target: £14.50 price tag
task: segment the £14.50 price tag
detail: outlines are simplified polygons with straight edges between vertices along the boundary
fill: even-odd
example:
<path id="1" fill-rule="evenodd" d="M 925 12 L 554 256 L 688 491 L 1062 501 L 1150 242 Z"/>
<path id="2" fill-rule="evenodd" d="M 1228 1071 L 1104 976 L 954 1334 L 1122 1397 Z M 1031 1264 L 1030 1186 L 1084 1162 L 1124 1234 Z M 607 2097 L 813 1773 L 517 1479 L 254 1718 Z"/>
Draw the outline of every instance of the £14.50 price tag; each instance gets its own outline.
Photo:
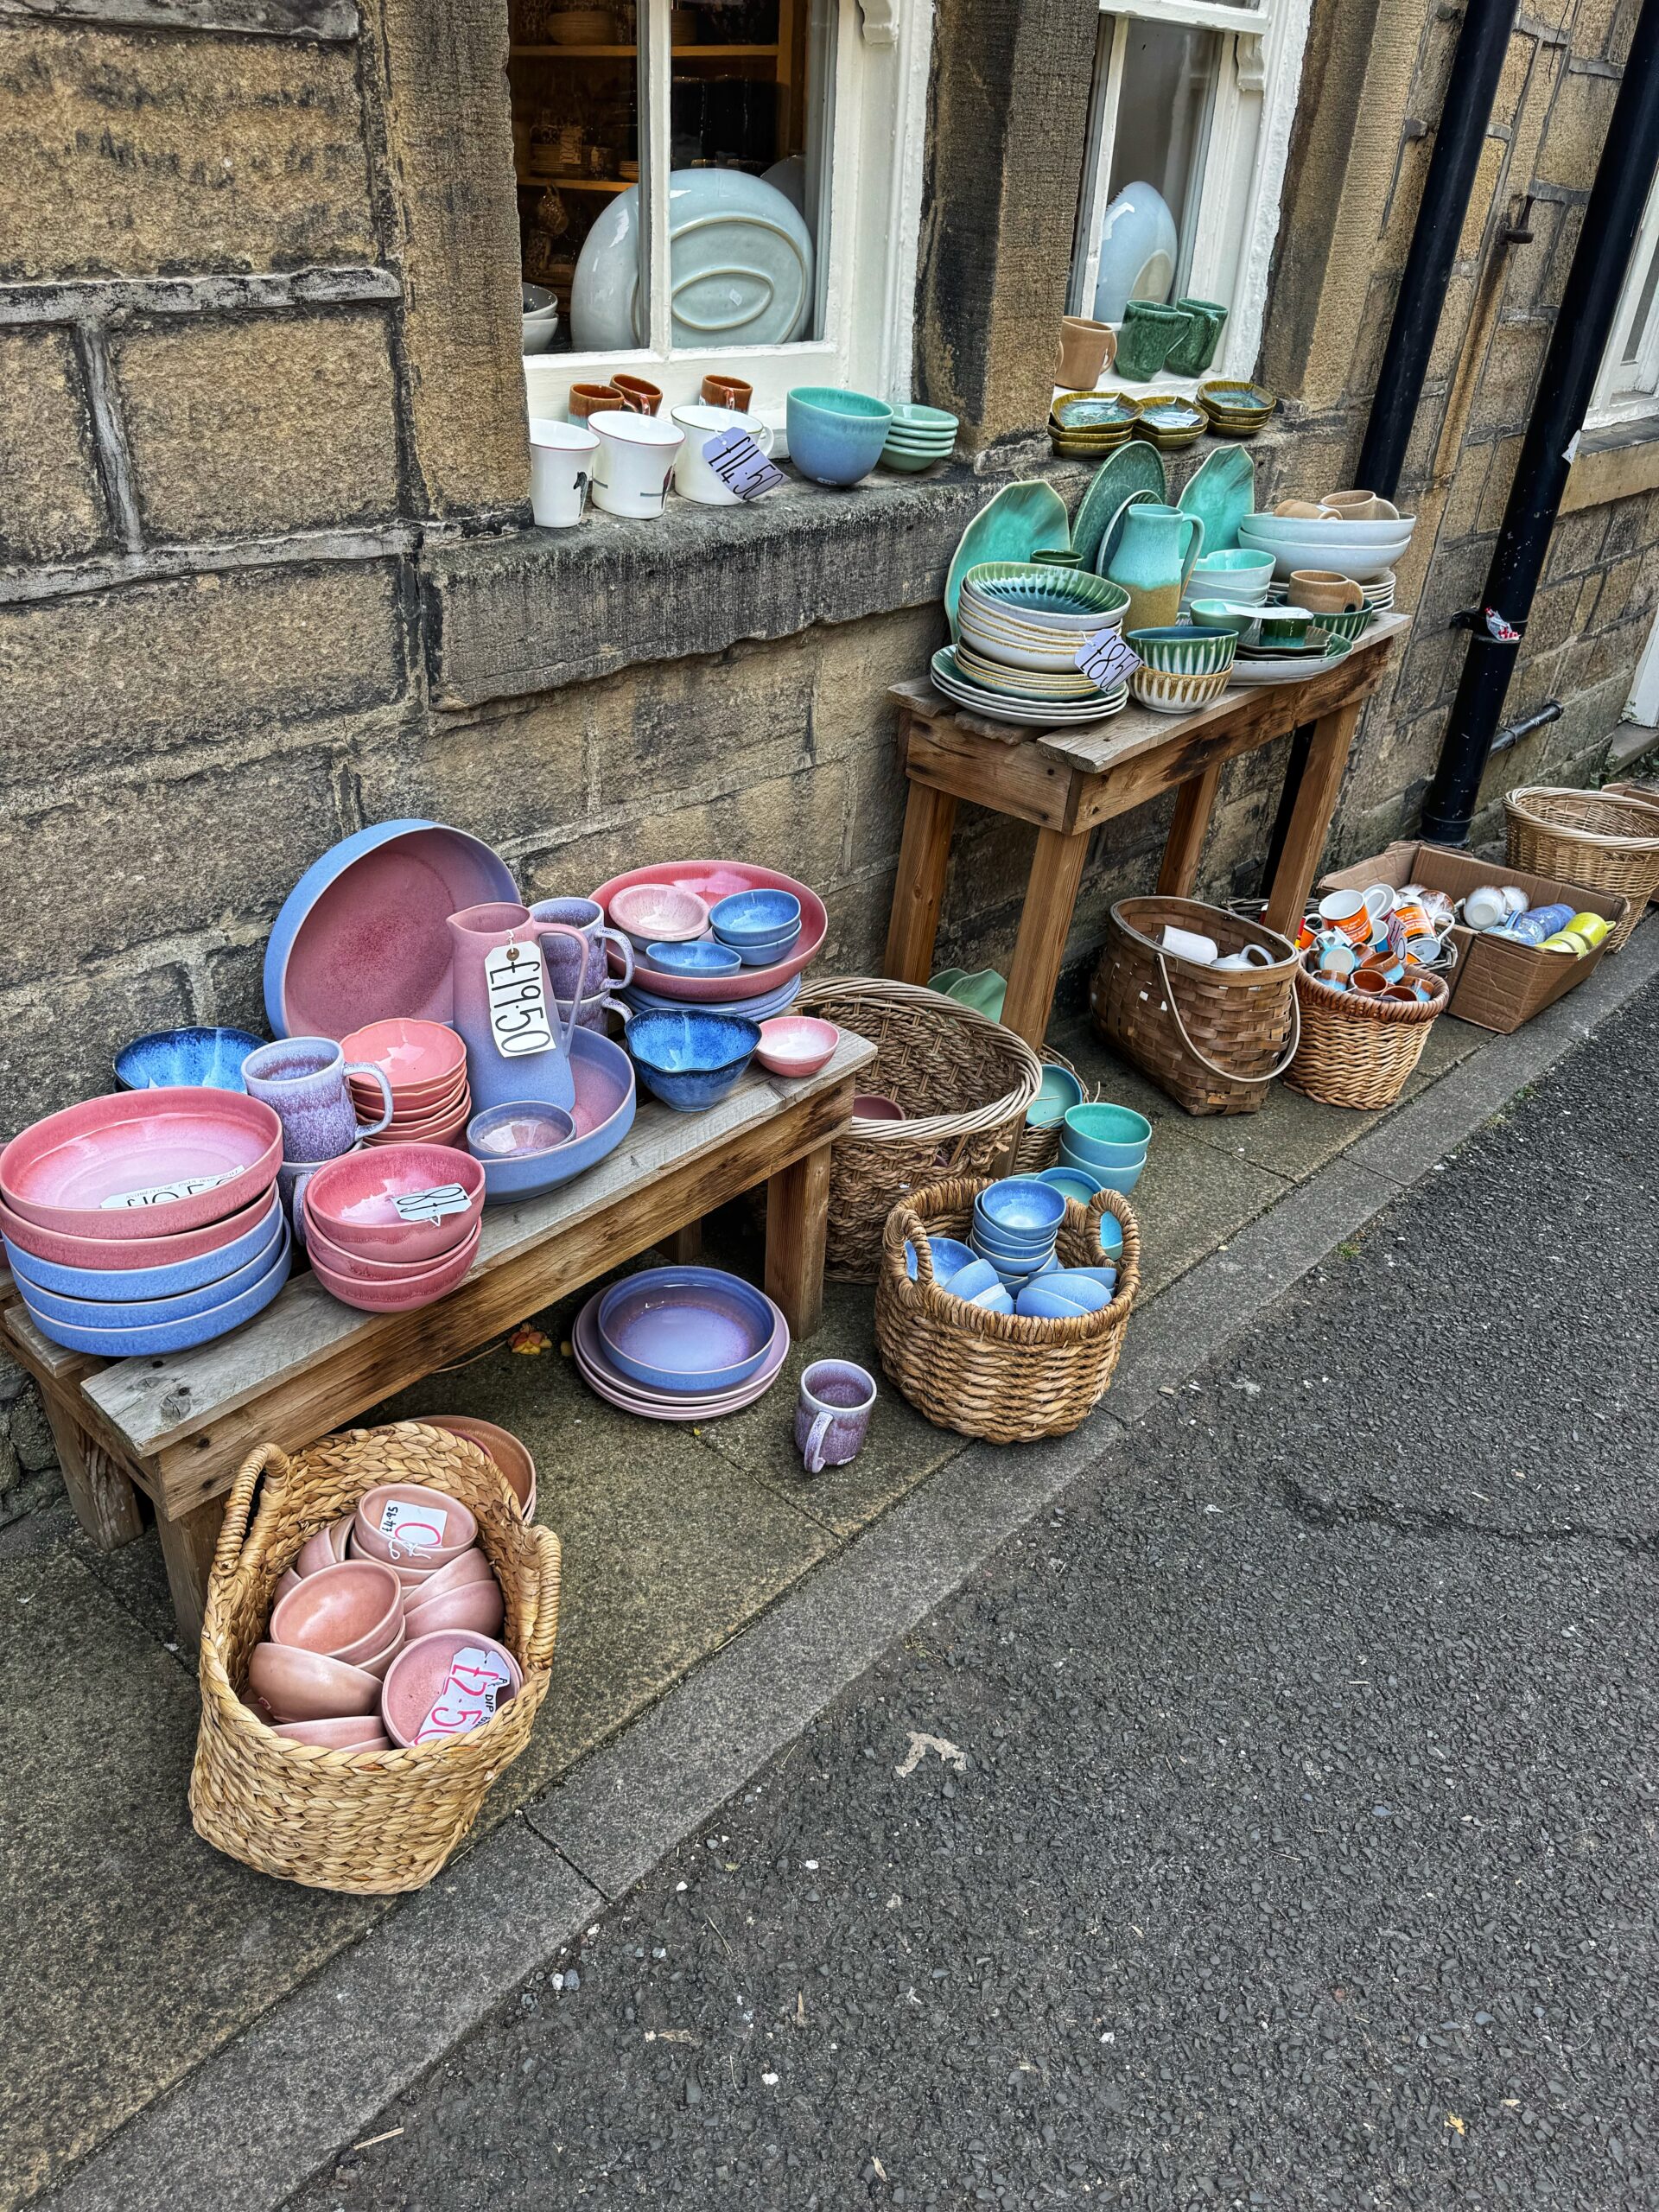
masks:
<path id="1" fill-rule="evenodd" d="M 175 1179 L 169 1183 L 141 1188 L 107 1197 L 99 1202 L 100 1210 L 131 1210 L 168 1204 L 214 1189 L 235 1179 L 245 1171 L 238 1167 L 219 1174 Z"/>
<path id="2" fill-rule="evenodd" d="M 491 949 L 484 961 L 491 1032 L 498 1052 L 507 1058 L 528 1056 L 550 1049 L 554 1042 L 546 1005 L 545 971 L 538 946 L 533 942 L 523 944 L 513 943 Z"/>
<path id="3" fill-rule="evenodd" d="M 1139 655 L 1125 642 L 1117 629 L 1103 629 L 1089 634 L 1080 644 L 1074 657 L 1074 664 L 1091 679 L 1102 691 L 1110 690 L 1124 682 L 1141 664 Z"/>
<path id="4" fill-rule="evenodd" d="M 452 1659 L 445 1682 L 416 1732 L 416 1742 L 423 1743 L 463 1732 L 493 1716 L 501 1692 L 510 1688 L 512 1676 L 499 1655 L 479 1647 L 462 1647 Z"/>
<path id="5" fill-rule="evenodd" d="M 746 500 L 755 499 L 785 481 L 781 471 L 762 453 L 750 432 L 736 428 L 714 435 L 703 442 L 703 457 L 735 497 Z"/>
<path id="6" fill-rule="evenodd" d="M 394 1193 L 391 1199 L 401 1220 L 435 1223 L 450 1215 L 467 1211 L 472 1202 L 461 1185 L 453 1183 L 409 1193 Z"/>

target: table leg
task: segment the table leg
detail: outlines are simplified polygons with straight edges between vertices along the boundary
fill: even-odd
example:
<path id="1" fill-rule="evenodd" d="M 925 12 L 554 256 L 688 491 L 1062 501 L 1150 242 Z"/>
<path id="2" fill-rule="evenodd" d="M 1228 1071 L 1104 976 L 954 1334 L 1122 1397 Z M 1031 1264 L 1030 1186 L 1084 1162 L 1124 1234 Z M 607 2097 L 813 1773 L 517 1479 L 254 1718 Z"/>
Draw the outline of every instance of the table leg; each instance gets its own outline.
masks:
<path id="1" fill-rule="evenodd" d="M 194 1649 L 200 1640 L 208 1579 L 227 1502 L 223 1497 L 212 1498 L 175 1519 L 168 1519 L 157 1509 L 158 1532 L 180 1636 L 187 1649 Z"/>
<path id="2" fill-rule="evenodd" d="M 912 780 L 910 785 L 885 958 L 886 973 L 897 981 L 925 985 L 931 972 L 957 805 L 957 798 Z"/>
<path id="3" fill-rule="evenodd" d="M 694 1265 L 700 1262 L 702 1251 L 702 1223 L 700 1217 L 689 1223 L 664 1240 L 664 1247 L 671 1263 L 681 1266 Z"/>
<path id="4" fill-rule="evenodd" d="M 1267 927 L 1294 938 L 1322 855 L 1339 793 L 1351 741 L 1364 703 L 1358 702 L 1321 716 L 1313 726 L 1306 766 L 1298 787 L 1281 854 L 1268 893 L 1264 918 Z"/>
<path id="5" fill-rule="evenodd" d="M 1062 964 L 1071 920 L 1088 849 L 1090 832 L 1065 833 L 1042 828 L 1038 833 L 1001 1020 L 1040 1053 Z"/>
<path id="6" fill-rule="evenodd" d="M 144 1517 L 138 1503 L 138 1494 L 124 1468 L 47 1389 L 40 1393 L 63 1475 L 63 1484 L 79 1523 L 101 1552 L 115 1552 L 144 1533 Z"/>
<path id="7" fill-rule="evenodd" d="M 1203 847 L 1223 765 L 1217 760 L 1179 786 L 1157 883 L 1158 893 L 1173 897 L 1191 898 L 1196 883 Z"/>
<path id="8" fill-rule="evenodd" d="M 830 1146 L 826 1142 L 770 1178 L 767 1187 L 765 1286 L 767 1293 L 783 1310 L 793 1336 L 801 1340 L 813 1332 L 821 1319 L 830 1173 Z"/>

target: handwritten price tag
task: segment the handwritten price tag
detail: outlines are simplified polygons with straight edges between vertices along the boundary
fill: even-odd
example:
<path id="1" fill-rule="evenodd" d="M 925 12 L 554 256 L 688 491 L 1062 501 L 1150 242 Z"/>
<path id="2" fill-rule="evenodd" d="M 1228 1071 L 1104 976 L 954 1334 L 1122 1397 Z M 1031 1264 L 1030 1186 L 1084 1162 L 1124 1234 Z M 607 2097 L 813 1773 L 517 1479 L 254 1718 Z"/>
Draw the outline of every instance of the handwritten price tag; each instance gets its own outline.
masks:
<path id="1" fill-rule="evenodd" d="M 1074 657 L 1074 664 L 1091 679 L 1102 691 L 1110 690 L 1124 682 L 1141 664 L 1140 658 L 1116 629 L 1108 628 L 1090 633 L 1081 643 Z"/>
<path id="2" fill-rule="evenodd" d="M 467 1211 L 472 1201 L 459 1183 L 433 1187 L 416 1192 L 393 1194 L 392 1201 L 400 1218 L 405 1221 L 423 1221 L 435 1224 L 449 1215 Z"/>
<path id="3" fill-rule="evenodd" d="M 422 1502 L 392 1499 L 384 1503 L 378 1525 L 379 1533 L 386 1538 L 395 1558 L 402 1554 L 415 1558 L 442 1547 L 448 1516 L 443 1509 Z"/>
<path id="4" fill-rule="evenodd" d="M 485 972 L 492 1035 L 499 1053 L 506 1058 L 527 1057 L 552 1048 L 554 1041 L 546 1005 L 545 971 L 539 949 L 533 942 L 524 945 L 514 943 L 492 949 L 485 957 Z"/>
<path id="5" fill-rule="evenodd" d="M 751 434 L 741 429 L 732 429 L 711 436 L 703 443 L 703 458 L 739 499 L 748 500 L 758 498 L 785 481 L 782 472 L 761 452 Z"/>
<path id="6" fill-rule="evenodd" d="M 244 1171 L 240 1167 L 219 1174 L 193 1178 L 181 1178 L 172 1182 L 111 1195 L 100 1201 L 100 1210 L 130 1210 L 167 1204 L 217 1188 L 237 1179 Z"/>
<path id="7" fill-rule="evenodd" d="M 462 1733 L 493 1716 L 503 1689 L 510 1689 L 512 1676 L 499 1655 L 477 1647 L 464 1647 L 454 1656 L 444 1685 L 417 1731 L 416 1741 L 423 1743 Z"/>

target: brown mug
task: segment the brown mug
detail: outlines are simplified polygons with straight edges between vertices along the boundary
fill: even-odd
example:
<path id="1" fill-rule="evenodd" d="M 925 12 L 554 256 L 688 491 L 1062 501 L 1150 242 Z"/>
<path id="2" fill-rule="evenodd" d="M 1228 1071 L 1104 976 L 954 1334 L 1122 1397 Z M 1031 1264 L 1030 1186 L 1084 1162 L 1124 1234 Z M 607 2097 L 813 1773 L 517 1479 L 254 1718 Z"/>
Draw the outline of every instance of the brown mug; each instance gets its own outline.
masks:
<path id="1" fill-rule="evenodd" d="M 710 372 L 703 378 L 701 387 L 701 398 L 704 404 L 724 408 L 740 413 L 749 413 L 753 395 L 753 385 L 738 378 Z"/>
<path id="2" fill-rule="evenodd" d="M 1116 359 L 1116 338 L 1109 324 L 1082 316 L 1062 316 L 1060 346 L 1055 383 L 1069 390 L 1093 391 L 1100 378 Z"/>
<path id="3" fill-rule="evenodd" d="M 1355 611 L 1363 606 L 1363 592 L 1359 584 L 1337 572 L 1310 569 L 1292 572 L 1289 581 L 1290 603 L 1313 613 Z"/>
<path id="4" fill-rule="evenodd" d="M 1399 510 L 1393 503 L 1366 489 L 1340 490 L 1325 495 L 1322 504 L 1328 513 L 1343 519 L 1363 521 L 1399 518 Z"/>
<path id="5" fill-rule="evenodd" d="M 625 404 L 623 395 L 615 384 L 575 383 L 570 387 L 568 407 L 569 418 L 573 422 L 585 421 L 594 412 L 621 410 Z"/>
<path id="6" fill-rule="evenodd" d="M 620 404 L 625 410 L 643 415 L 656 415 L 662 405 L 663 393 L 660 388 L 643 378 L 619 372 L 613 379 L 613 385 L 620 397 Z"/>
<path id="7" fill-rule="evenodd" d="M 1272 512 L 1276 518 L 1309 519 L 1331 519 L 1321 506 L 1306 500 L 1287 498 L 1278 502 Z"/>

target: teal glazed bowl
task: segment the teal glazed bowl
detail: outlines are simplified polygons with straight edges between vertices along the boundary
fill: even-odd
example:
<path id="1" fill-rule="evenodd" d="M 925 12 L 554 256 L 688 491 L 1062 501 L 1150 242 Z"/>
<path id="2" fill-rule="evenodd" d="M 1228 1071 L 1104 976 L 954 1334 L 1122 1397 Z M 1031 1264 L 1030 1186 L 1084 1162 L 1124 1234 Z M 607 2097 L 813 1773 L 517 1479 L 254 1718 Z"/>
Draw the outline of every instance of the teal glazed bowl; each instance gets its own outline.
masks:
<path id="1" fill-rule="evenodd" d="M 1179 676 L 1198 676 L 1224 671 L 1231 667 L 1237 641 L 1230 631 L 1210 631 L 1189 624 L 1136 630 L 1127 633 L 1127 641 L 1148 668 L 1159 672 Z"/>
<path id="2" fill-rule="evenodd" d="M 827 387 L 803 387 L 790 391 L 785 400 L 790 458 L 802 475 L 827 485 L 847 487 L 861 480 L 878 464 L 893 423 L 893 410 L 887 403 L 867 394 Z"/>

